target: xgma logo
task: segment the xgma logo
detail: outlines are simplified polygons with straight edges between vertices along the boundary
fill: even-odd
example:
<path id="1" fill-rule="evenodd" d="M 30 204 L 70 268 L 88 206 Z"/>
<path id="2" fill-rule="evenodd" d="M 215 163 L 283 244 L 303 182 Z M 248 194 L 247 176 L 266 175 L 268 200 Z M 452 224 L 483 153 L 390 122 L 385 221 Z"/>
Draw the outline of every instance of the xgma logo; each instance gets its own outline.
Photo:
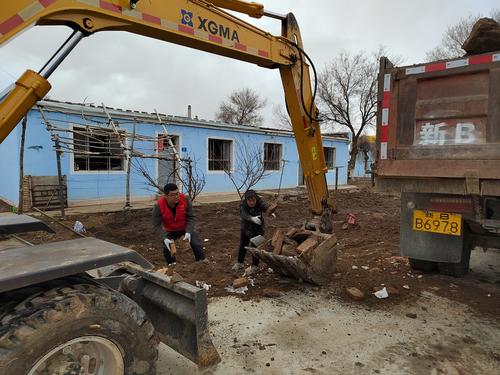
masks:
<path id="1" fill-rule="evenodd" d="M 216 22 L 203 17 L 197 16 L 197 26 L 198 30 L 202 30 L 216 36 L 227 39 L 233 41 L 239 42 L 239 38 L 238 34 L 236 30 L 231 30 L 230 28 Z M 190 27 L 194 27 L 193 17 L 193 13 L 189 11 L 182 9 L 181 12 L 181 20 L 182 24 Z"/>

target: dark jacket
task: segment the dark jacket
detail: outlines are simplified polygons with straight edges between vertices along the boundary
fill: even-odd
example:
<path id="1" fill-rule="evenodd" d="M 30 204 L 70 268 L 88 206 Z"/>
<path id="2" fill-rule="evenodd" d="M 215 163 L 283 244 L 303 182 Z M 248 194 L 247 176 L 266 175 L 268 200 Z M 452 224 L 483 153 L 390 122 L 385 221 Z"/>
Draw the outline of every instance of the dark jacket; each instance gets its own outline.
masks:
<path id="1" fill-rule="evenodd" d="M 248 207 L 245 197 L 241 200 L 240 207 L 241 230 L 246 236 L 251 238 L 255 236 L 264 234 L 264 213 L 266 212 L 270 205 L 266 202 L 256 195 L 257 201 L 255 207 Z M 262 220 L 262 225 L 258 225 L 254 223 L 250 218 L 256 216 L 257 216 Z"/>

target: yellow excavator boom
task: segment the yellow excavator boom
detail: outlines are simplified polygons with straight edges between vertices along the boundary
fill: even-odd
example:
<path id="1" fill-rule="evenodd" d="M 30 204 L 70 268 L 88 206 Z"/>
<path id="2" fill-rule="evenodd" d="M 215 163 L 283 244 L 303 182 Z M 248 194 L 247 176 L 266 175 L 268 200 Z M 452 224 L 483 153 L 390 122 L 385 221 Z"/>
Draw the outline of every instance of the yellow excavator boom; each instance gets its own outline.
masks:
<path id="1" fill-rule="evenodd" d="M 240 1 L 222 0 L 207 1 L 201 0 L 171 0 L 167 1 L 151 0 L 18 0 L 5 2 L 0 9 L 0 45 L 4 43 L 31 25 L 66 25 L 87 36 L 99 31 L 122 30 L 244 61 L 268 68 L 279 68 L 285 93 L 286 102 L 295 136 L 313 213 L 319 216 L 323 211 L 328 195 L 325 175 L 327 168 L 325 163 L 319 126 L 316 120 L 317 110 L 313 102 L 308 65 L 302 52 L 302 42 L 298 25 L 292 13 L 282 17 L 282 36 L 274 36 L 226 12 L 221 7 L 259 17 L 265 14 L 264 7 L 259 4 Z M 7 98 L 0 103 L 0 142 L 4 139 L 33 105 L 47 93 L 50 87 L 44 76 L 31 71 L 16 82 L 15 88 Z"/>

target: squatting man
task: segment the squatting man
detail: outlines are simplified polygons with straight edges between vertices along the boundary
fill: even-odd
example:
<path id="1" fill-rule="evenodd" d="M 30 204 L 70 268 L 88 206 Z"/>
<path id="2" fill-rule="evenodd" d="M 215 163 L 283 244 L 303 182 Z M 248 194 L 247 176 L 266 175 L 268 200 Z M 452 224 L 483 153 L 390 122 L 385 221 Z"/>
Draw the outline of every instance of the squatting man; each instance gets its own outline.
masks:
<path id="1" fill-rule="evenodd" d="M 194 229 L 194 217 L 192 203 L 184 194 L 179 192 L 177 185 L 173 183 L 169 183 L 164 186 L 164 194 L 158 200 L 153 209 L 153 226 L 157 231 L 162 226 L 163 232 L 163 254 L 168 265 L 173 265 L 176 263 L 175 252 L 172 251 L 175 247 L 174 243 L 177 238 L 183 237 L 182 239 L 190 243 L 196 261 L 200 261 L 207 262 L 201 243 L 197 234 Z"/>

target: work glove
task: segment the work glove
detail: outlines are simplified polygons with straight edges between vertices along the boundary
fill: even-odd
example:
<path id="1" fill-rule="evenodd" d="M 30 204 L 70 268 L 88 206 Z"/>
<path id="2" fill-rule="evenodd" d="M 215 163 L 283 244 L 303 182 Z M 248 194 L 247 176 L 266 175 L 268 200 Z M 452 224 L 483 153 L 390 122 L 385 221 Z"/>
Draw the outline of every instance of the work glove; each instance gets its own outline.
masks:
<path id="1" fill-rule="evenodd" d="M 251 221 L 256 224 L 258 225 L 262 225 L 262 220 L 257 216 L 253 216 L 255 217 L 251 217 Z"/>
<path id="2" fill-rule="evenodd" d="M 190 244 L 191 240 L 191 234 L 188 232 L 186 232 L 183 238 L 183 240 L 188 241 Z"/>
<path id="3" fill-rule="evenodd" d="M 176 241 L 166 238 L 164 240 L 165 247 L 166 246 L 169 251 L 171 250 L 170 248 L 170 244 L 174 243 Z"/>

